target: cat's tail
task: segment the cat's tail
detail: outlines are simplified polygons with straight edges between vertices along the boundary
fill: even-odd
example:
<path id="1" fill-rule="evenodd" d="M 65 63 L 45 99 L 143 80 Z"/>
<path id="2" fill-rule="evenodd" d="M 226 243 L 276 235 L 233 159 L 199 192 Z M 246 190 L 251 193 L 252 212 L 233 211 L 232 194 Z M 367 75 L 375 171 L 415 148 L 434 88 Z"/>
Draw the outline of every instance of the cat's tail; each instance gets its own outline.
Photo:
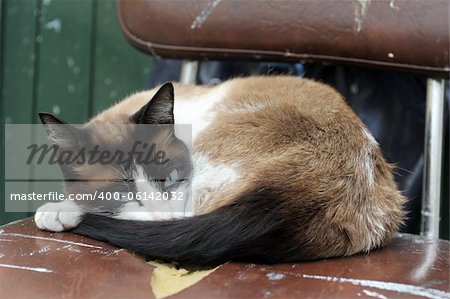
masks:
<path id="1" fill-rule="evenodd" d="M 266 263 L 286 262 L 296 257 L 298 249 L 290 243 L 287 230 L 286 215 L 276 199 L 267 196 L 266 192 L 259 192 L 228 205 L 206 214 L 176 220 L 160 221 L 138 221 L 120 220 L 93 214 L 87 214 L 73 232 L 105 241 L 117 246 L 131 250 L 152 258 L 170 261 L 177 261 L 182 264 L 209 265 L 217 265 L 231 260 L 236 261 L 262 261 Z"/>

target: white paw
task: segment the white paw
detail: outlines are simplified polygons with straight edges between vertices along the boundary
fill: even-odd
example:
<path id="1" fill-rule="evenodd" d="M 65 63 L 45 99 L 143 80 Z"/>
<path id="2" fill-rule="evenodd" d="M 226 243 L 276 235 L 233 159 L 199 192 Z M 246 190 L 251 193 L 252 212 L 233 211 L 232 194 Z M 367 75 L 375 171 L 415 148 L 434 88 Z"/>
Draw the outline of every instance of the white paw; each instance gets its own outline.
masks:
<path id="1" fill-rule="evenodd" d="M 47 203 L 42 206 L 38 208 L 34 218 L 37 227 L 41 229 L 55 232 L 59 232 L 72 229 L 72 228 L 76 227 L 81 220 L 83 214 L 81 210 L 75 203 L 68 201 L 57 203 Z"/>

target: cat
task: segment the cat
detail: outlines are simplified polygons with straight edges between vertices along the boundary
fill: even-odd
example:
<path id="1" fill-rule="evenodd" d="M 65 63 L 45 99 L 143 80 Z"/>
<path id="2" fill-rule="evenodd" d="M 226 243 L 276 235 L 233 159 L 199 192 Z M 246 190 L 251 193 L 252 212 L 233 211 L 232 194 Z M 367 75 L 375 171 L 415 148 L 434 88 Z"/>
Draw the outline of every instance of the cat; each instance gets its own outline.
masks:
<path id="1" fill-rule="evenodd" d="M 67 230 L 108 242 L 114 245 L 135 251 L 152 258 L 196 265 L 215 265 L 229 261 L 272 263 L 295 262 L 365 253 L 387 244 L 402 224 L 405 213 L 403 209 L 405 199 L 398 190 L 392 174 L 393 167 L 384 160 L 379 146 L 367 128 L 354 113 L 339 93 L 327 85 L 307 79 L 285 76 L 237 78 L 212 86 L 201 86 L 167 83 L 158 88 L 134 94 L 90 120 L 80 131 L 103 144 L 113 144 L 117 134 L 97 135 L 89 133 L 89 128 L 98 124 L 192 124 L 192 145 L 190 149 L 173 129 L 161 130 L 152 140 L 162 139 L 169 158 L 175 156 L 184 161 L 178 169 L 169 168 L 163 173 L 175 174 L 175 190 L 191 188 L 192 211 L 153 213 L 143 202 L 135 201 L 124 203 L 112 214 L 106 215 L 98 209 L 71 201 L 54 204 L 48 202 L 35 213 L 35 222 L 39 228 L 55 232 Z M 152 184 L 152 174 L 141 165 L 133 165 L 132 171 L 127 173 L 116 165 L 113 171 L 101 165 L 73 165 L 80 179 L 95 180 L 77 189 L 66 184 L 66 192 L 85 193 L 111 188 L 111 184 L 126 182 L 132 192 L 165 190 L 165 185 Z M 57 132 L 51 126 L 65 123 L 50 114 L 41 112 L 40 118 L 53 142 L 63 147 L 77 139 L 67 132 Z M 95 177 L 99 174 L 112 176 L 107 182 L 96 182 Z M 126 139 L 126 133 L 119 138 Z"/>

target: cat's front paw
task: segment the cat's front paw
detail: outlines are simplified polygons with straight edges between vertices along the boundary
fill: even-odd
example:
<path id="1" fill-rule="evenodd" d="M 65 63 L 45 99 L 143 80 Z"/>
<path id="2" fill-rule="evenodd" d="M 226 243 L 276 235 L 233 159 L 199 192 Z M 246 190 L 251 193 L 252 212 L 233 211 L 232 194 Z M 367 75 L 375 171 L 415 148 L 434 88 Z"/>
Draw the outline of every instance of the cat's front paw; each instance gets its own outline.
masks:
<path id="1" fill-rule="evenodd" d="M 77 226 L 82 219 L 83 214 L 80 208 L 74 203 L 69 201 L 57 203 L 49 203 L 45 204 L 37 209 L 34 219 L 37 227 L 41 229 L 55 232 L 59 232 L 72 229 Z"/>

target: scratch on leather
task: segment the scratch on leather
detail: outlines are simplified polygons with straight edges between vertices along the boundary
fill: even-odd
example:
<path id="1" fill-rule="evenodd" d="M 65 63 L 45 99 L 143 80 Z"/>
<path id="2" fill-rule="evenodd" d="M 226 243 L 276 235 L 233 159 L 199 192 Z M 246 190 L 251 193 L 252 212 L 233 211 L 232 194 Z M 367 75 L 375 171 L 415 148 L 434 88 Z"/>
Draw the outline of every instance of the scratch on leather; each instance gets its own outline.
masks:
<path id="1" fill-rule="evenodd" d="M 354 6 L 354 15 L 355 29 L 358 33 L 362 30 L 367 11 L 370 4 L 371 0 L 357 0 Z"/>
<path id="2" fill-rule="evenodd" d="M 201 11 L 193 21 L 190 27 L 192 29 L 197 29 L 202 27 L 202 26 L 208 18 L 215 8 L 221 1 L 222 0 L 214 0 L 204 7 Z"/>

